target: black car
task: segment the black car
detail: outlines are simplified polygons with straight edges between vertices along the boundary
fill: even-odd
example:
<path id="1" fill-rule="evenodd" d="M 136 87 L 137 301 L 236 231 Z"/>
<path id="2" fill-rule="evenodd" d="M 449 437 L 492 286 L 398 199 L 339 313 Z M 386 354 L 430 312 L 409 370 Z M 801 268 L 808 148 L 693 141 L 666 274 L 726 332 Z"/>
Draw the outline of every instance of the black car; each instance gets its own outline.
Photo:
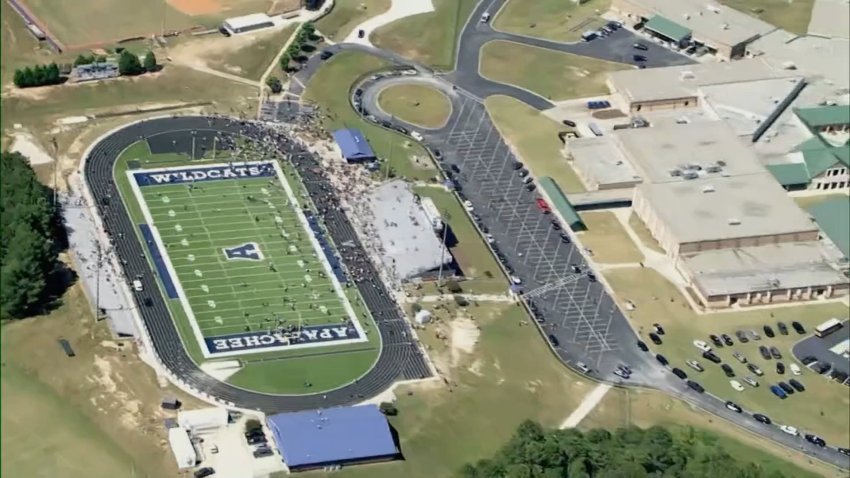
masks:
<path id="1" fill-rule="evenodd" d="M 588 271 L 587 276 L 586 276 L 589 282 L 596 282 L 596 277 L 593 273 L 589 272 Z"/>
<path id="2" fill-rule="evenodd" d="M 265 446 L 264 447 L 260 447 L 255 450 L 254 449 L 253 456 L 256 458 L 260 458 L 269 456 L 273 455 L 273 451 L 269 447 Z"/>
<path id="3" fill-rule="evenodd" d="M 571 243 L 571 241 L 570 237 L 566 234 L 562 234 L 564 233 L 560 234 L 560 238 L 563 243 L 567 243 L 567 244 Z"/>
<path id="4" fill-rule="evenodd" d="M 714 363 L 718 364 L 722 362 L 721 358 L 717 355 L 710 351 L 705 351 L 702 355 L 704 358 Z"/>
<path id="5" fill-rule="evenodd" d="M 153 305 L 153 300 L 149 297 L 145 297 L 143 300 L 144 305 L 147 307 L 152 307 Z"/>
<path id="6" fill-rule="evenodd" d="M 209 467 L 205 467 L 195 471 L 194 476 L 196 478 L 205 478 L 214 474 L 215 474 L 215 470 L 213 468 Z"/>
<path id="7" fill-rule="evenodd" d="M 519 170 L 523 168 L 523 164 L 520 162 L 515 162 L 512 164 L 512 168 L 515 170 Z"/>
<path id="8" fill-rule="evenodd" d="M 782 359 L 782 355 L 777 347 L 773 346 L 769 349 L 772 357 L 778 360 Z"/>
<path id="9" fill-rule="evenodd" d="M 435 158 L 439 160 L 440 159 L 442 158 L 442 155 L 440 150 L 436 149 L 435 148 L 432 152 Z"/>
<path id="10" fill-rule="evenodd" d="M 726 408 L 730 410 L 734 411 L 738 413 L 742 413 L 742 408 L 733 402 L 729 401 L 728 400 L 725 404 Z"/>
<path id="11" fill-rule="evenodd" d="M 687 374 L 682 370 L 678 368 L 673 368 L 671 372 L 680 379 L 685 380 L 687 379 Z"/>
<path id="12" fill-rule="evenodd" d="M 747 364 L 747 367 L 750 371 L 758 376 L 762 376 L 765 374 L 764 373 L 759 367 L 752 363 L 748 363 L 750 364 Z"/>
<path id="13" fill-rule="evenodd" d="M 643 55 L 633 55 L 633 60 L 636 62 L 645 62 L 647 59 L 647 57 Z"/>
<path id="14" fill-rule="evenodd" d="M 641 351 L 646 352 L 649 350 L 647 345 L 642 341 L 637 341 L 637 346 Z"/>
<path id="15" fill-rule="evenodd" d="M 536 185 L 534 183 L 530 183 L 526 185 L 526 190 L 530 192 L 532 192 L 536 189 Z"/>
<path id="16" fill-rule="evenodd" d="M 321 52 L 320 57 L 321 60 L 326 60 L 332 57 L 335 54 L 331 51 L 326 50 Z"/>
<path id="17" fill-rule="evenodd" d="M 578 274 L 582 272 L 581 267 L 575 264 L 571 264 L 570 266 L 570 270 L 574 273 Z"/>
<path id="18" fill-rule="evenodd" d="M 769 360 L 771 359 L 771 355 L 769 349 L 765 346 L 759 346 L 759 351 L 761 355 L 765 360 Z"/>
<path id="19" fill-rule="evenodd" d="M 460 173 L 461 170 L 460 169 L 456 164 L 451 164 L 449 169 L 455 173 Z"/>
<path id="20" fill-rule="evenodd" d="M 557 337 L 551 334 L 549 336 L 548 334 L 548 339 L 552 346 L 557 347 L 559 346 L 559 341 Z"/>
<path id="21" fill-rule="evenodd" d="M 772 328 L 768 325 L 764 325 L 763 330 L 765 334 L 767 337 L 772 338 L 776 335 L 775 334 Z"/>
<path id="22" fill-rule="evenodd" d="M 756 413 L 757 414 L 753 414 L 753 418 L 757 421 L 764 424 L 768 424 L 768 425 L 772 423 L 771 419 L 765 415 Z"/>
<path id="23" fill-rule="evenodd" d="M 660 354 L 657 354 L 656 357 L 657 361 L 663 365 L 665 366 L 669 364 L 669 362 L 667 359 L 667 358 Z"/>
<path id="24" fill-rule="evenodd" d="M 552 220 L 551 223 L 551 227 L 555 230 L 557 231 L 562 229 L 560 224 L 555 220 Z"/>
<path id="25" fill-rule="evenodd" d="M 806 356 L 800 361 L 805 365 L 809 365 L 818 361 L 817 357 L 811 356 Z"/>
<path id="26" fill-rule="evenodd" d="M 735 375 L 734 371 L 729 364 L 722 364 L 721 367 L 726 376 L 732 378 L 730 377 L 735 377 Z"/>
<path id="27" fill-rule="evenodd" d="M 658 345 L 662 344 L 662 341 L 658 335 L 654 333 L 650 333 L 649 336 L 650 340 L 656 345 Z"/>
<path id="28" fill-rule="evenodd" d="M 365 34 L 365 30 L 361 29 L 359 29 L 358 32 L 358 38 L 364 38 Z"/>
<path id="29" fill-rule="evenodd" d="M 817 446 L 821 447 L 825 447 L 827 445 L 826 444 L 825 440 L 820 437 L 816 435 L 810 434 L 805 434 L 804 436 L 805 440 Z"/>
<path id="30" fill-rule="evenodd" d="M 788 330 L 787 325 L 783 322 L 777 322 L 777 327 L 781 335 L 788 335 Z"/>
<path id="31" fill-rule="evenodd" d="M 654 323 L 653 326 L 653 330 L 660 335 L 665 335 L 665 333 L 666 333 L 664 329 L 660 324 L 656 323 Z"/>
<path id="32" fill-rule="evenodd" d="M 734 343 L 731 337 L 727 334 L 723 334 L 722 333 L 721 338 L 726 346 L 732 346 Z"/>
<path id="33" fill-rule="evenodd" d="M 742 330 L 738 330 L 737 332 L 736 330 L 736 335 L 740 342 L 743 343 L 747 343 L 749 340 L 746 333 Z"/>
<path id="34" fill-rule="evenodd" d="M 523 168 L 518 171 L 518 175 L 521 177 L 526 177 L 529 173 L 529 171 L 527 169 Z"/>
<path id="35" fill-rule="evenodd" d="M 785 392 L 789 395 L 793 394 L 795 393 L 795 389 L 788 384 L 784 382 L 780 382 L 776 384 Z"/>
<path id="36" fill-rule="evenodd" d="M 248 439 L 255 437 L 263 437 L 265 436 L 263 431 L 259 428 L 249 431 L 244 433 L 245 438 Z"/>
<path id="37" fill-rule="evenodd" d="M 840 453 L 846 456 L 850 456 L 850 448 L 842 448 L 840 447 L 836 450 Z"/>
<path id="38" fill-rule="evenodd" d="M 805 388 L 802 383 L 797 380 L 793 378 L 789 380 L 789 383 L 796 391 L 801 392 L 805 391 Z"/>
<path id="39" fill-rule="evenodd" d="M 806 331 L 802 324 L 794 320 L 791 324 L 794 329 L 797 333 L 802 335 L 806 333 Z"/>
<path id="40" fill-rule="evenodd" d="M 709 334 L 709 339 L 712 344 L 717 347 L 722 347 L 723 343 L 719 336 L 718 336 L 714 334 Z"/>
<path id="41" fill-rule="evenodd" d="M 781 375 L 785 373 L 785 367 L 783 363 L 781 362 L 777 362 L 776 365 L 776 373 Z"/>
<path id="42" fill-rule="evenodd" d="M 266 436 L 262 435 L 260 436 L 255 436 L 249 437 L 246 442 L 250 445 L 255 445 L 268 443 L 267 442 Z"/>
<path id="43" fill-rule="evenodd" d="M 820 362 L 812 368 L 819 374 L 825 374 L 831 370 L 832 368 L 832 363 Z"/>
<path id="44" fill-rule="evenodd" d="M 689 387 L 693 390 L 699 393 L 703 393 L 704 392 L 704 388 L 698 383 L 694 381 L 688 379 L 687 383 L 688 387 Z"/>
<path id="45" fill-rule="evenodd" d="M 570 120 L 564 119 L 566 120 L 562 120 L 562 123 L 567 126 L 571 127 L 575 127 L 577 126 L 576 123 Z"/>
<path id="46" fill-rule="evenodd" d="M 647 51 L 648 49 L 648 48 L 645 44 L 641 43 L 634 43 L 633 46 L 633 48 L 643 51 Z"/>

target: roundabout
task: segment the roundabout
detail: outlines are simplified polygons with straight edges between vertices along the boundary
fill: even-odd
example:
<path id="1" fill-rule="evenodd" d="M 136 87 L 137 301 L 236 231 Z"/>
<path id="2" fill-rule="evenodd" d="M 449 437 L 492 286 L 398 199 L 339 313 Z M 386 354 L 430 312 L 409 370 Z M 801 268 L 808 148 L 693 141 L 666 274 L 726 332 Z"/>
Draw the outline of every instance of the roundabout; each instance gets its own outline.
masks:
<path id="1" fill-rule="evenodd" d="M 438 129 L 444 126 L 450 117 L 452 108 L 449 98 L 441 91 L 433 87 L 426 81 L 410 81 L 402 83 L 385 85 L 378 93 L 378 107 L 387 114 L 424 129 Z"/>

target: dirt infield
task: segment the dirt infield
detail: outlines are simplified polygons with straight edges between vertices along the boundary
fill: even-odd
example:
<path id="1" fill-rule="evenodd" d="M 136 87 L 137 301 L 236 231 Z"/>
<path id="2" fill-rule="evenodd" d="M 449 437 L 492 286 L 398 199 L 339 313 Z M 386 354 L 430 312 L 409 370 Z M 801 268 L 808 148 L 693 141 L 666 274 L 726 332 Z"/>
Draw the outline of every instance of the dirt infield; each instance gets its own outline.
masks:
<path id="1" fill-rule="evenodd" d="M 167 0 L 168 4 L 180 12 L 191 16 L 215 14 L 221 11 L 222 7 L 218 0 Z"/>

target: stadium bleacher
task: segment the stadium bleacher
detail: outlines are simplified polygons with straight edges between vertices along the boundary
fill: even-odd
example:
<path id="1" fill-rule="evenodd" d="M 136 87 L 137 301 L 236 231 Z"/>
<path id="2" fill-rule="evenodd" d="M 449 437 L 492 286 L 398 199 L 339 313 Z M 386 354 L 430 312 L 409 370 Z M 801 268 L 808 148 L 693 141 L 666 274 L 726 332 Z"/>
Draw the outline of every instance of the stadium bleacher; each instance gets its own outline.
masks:
<path id="1" fill-rule="evenodd" d="M 333 249 L 325 236 L 324 232 L 318 222 L 318 219 L 309 211 L 304 210 L 304 212 L 311 229 L 318 241 L 334 274 L 341 283 L 345 284 L 348 280 L 339 257 L 334 253 Z"/>

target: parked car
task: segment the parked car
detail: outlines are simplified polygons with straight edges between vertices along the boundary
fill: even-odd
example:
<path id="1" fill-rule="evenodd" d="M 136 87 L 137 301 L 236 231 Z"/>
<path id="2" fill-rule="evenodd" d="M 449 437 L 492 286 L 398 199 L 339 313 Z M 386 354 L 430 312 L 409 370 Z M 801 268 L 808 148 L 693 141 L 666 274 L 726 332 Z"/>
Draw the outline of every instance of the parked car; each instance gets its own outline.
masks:
<path id="1" fill-rule="evenodd" d="M 650 340 L 656 345 L 659 345 L 663 343 L 659 336 L 658 335 L 654 333 L 650 333 L 649 336 Z"/>
<path id="2" fill-rule="evenodd" d="M 786 394 L 790 395 L 795 393 L 795 389 L 788 384 L 784 382 L 780 382 L 777 384 Z"/>
<path id="3" fill-rule="evenodd" d="M 660 354 L 656 354 L 656 360 L 660 363 L 665 366 L 669 364 L 669 362 L 667 359 L 667 358 Z"/>
<path id="4" fill-rule="evenodd" d="M 782 375 L 785 373 L 785 367 L 783 363 L 781 362 L 777 362 L 776 365 L 776 373 Z"/>
<path id="5" fill-rule="evenodd" d="M 551 226 L 554 230 L 559 231 L 562 229 L 562 228 L 558 221 L 556 220 L 552 220 L 551 222 Z"/>
<path id="6" fill-rule="evenodd" d="M 759 367 L 752 363 L 748 363 L 750 364 L 747 364 L 747 367 L 750 371 L 758 376 L 763 376 L 764 374 L 762 370 Z"/>
<path id="7" fill-rule="evenodd" d="M 794 329 L 797 333 L 802 335 L 806 333 L 806 331 L 802 324 L 794 320 L 791 324 Z"/>
<path id="8" fill-rule="evenodd" d="M 638 342 L 637 340 L 637 345 L 638 349 L 644 352 L 646 352 L 649 350 L 648 347 L 645 342 L 639 340 Z"/>
<path id="9" fill-rule="evenodd" d="M 727 401 L 725 404 L 726 408 L 732 411 L 739 413 L 743 412 L 742 411 L 741 407 L 734 403 L 735 402 Z"/>
<path id="10" fill-rule="evenodd" d="M 517 161 L 517 162 L 512 163 L 512 168 L 515 170 L 519 170 L 523 168 L 523 163 Z"/>
<path id="11" fill-rule="evenodd" d="M 734 342 L 733 341 L 731 337 L 727 334 L 723 334 L 722 333 L 721 338 L 726 346 L 732 346 Z"/>
<path id="12" fill-rule="evenodd" d="M 660 324 L 654 322 L 653 327 L 653 331 L 659 335 L 665 335 L 666 333 L 664 329 Z"/>
<path id="13" fill-rule="evenodd" d="M 633 55 L 633 60 L 636 62 L 643 62 L 647 61 L 647 57 L 643 55 Z"/>
<path id="14" fill-rule="evenodd" d="M 570 238 L 567 234 L 563 233 L 560 235 L 561 242 L 568 244 L 571 243 L 571 239 Z"/>
<path id="15" fill-rule="evenodd" d="M 194 472 L 194 477 L 197 478 L 205 478 L 214 474 L 215 474 L 215 470 L 211 467 L 204 467 L 199 469 Z"/>
<path id="16" fill-rule="evenodd" d="M 850 456 L 850 448 L 844 448 L 840 447 L 836 450 L 840 453 L 846 456 Z"/>
<path id="17" fill-rule="evenodd" d="M 737 351 L 733 353 L 733 357 L 739 361 L 740 363 L 745 364 L 748 362 L 747 358 L 742 354 L 741 353 Z"/>
<path id="18" fill-rule="evenodd" d="M 711 342 L 717 347 L 723 347 L 723 343 L 719 337 L 713 334 L 709 336 Z"/>
<path id="19" fill-rule="evenodd" d="M 687 374 L 682 370 L 678 368 L 673 368 L 671 372 L 680 379 L 685 380 L 687 379 Z"/>
<path id="20" fill-rule="evenodd" d="M 322 60 L 326 60 L 332 57 L 335 54 L 331 51 L 327 50 L 320 52 L 320 59 Z"/>
<path id="21" fill-rule="evenodd" d="M 816 435 L 812 434 L 805 434 L 804 436 L 805 440 L 817 446 L 821 447 L 825 447 L 826 443 L 824 439 Z"/>
<path id="22" fill-rule="evenodd" d="M 793 375 L 797 376 L 801 375 L 801 371 L 800 367 L 796 364 L 795 363 L 791 363 L 788 367 Z"/>
<path id="23" fill-rule="evenodd" d="M 256 458 L 260 458 L 269 456 L 273 455 L 273 453 L 272 449 L 266 446 L 264 447 L 260 447 L 253 451 L 253 456 Z"/>
<path id="24" fill-rule="evenodd" d="M 787 325 L 783 322 L 777 322 L 777 327 L 781 335 L 788 335 L 788 330 Z"/>
<path id="25" fill-rule="evenodd" d="M 816 373 L 821 374 L 826 374 L 830 370 L 832 369 L 832 365 L 831 363 L 823 362 L 818 362 L 813 368 Z"/>
<path id="26" fill-rule="evenodd" d="M 772 420 L 767 416 L 762 414 L 756 413 L 757 414 L 753 414 L 753 418 L 757 421 L 764 424 L 768 424 L 768 425 L 772 423 Z"/>
<path id="27" fill-rule="evenodd" d="M 698 361 L 694 360 L 688 360 L 687 359 L 686 364 L 693 369 L 699 372 L 703 372 L 705 370 L 702 366 Z"/>
<path id="28" fill-rule="evenodd" d="M 690 386 L 690 388 L 698 393 L 702 393 L 704 392 L 704 388 L 698 383 L 688 379 L 687 384 L 689 388 Z"/>
<path id="29" fill-rule="evenodd" d="M 756 341 L 760 341 L 762 337 L 761 337 L 756 330 L 752 329 L 748 332 L 751 338 Z"/>
<path id="30" fill-rule="evenodd" d="M 619 368 L 617 368 L 612 372 L 616 375 L 624 379 L 628 379 L 631 375 Z"/>
<path id="31" fill-rule="evenodd" d="M 567 119 L 565 119 L 561 122 L 565 125 L 571 127 L 575 127 L 577 126 L 575 122 Z"/>
<path id="32" fill-rule="evenodd" d="M 767 346 L 759 346 L 759 351 L 761 355 L 765 360 L 769 360 L 771 359 L 771 355 L 769 350 Z"/>
<path id="33" fill-rule="evenodd" d="M 802 383 L 797 380 L 793 378 L 789 380 L 789 383 L 796 391 L 801 392 L 805 391 L 805 388 Z"/>
<path id="34" fill-rule="evenodd" d="M 734 390 L 739 392 L 744 391 L 744 388 L 742 384 L 736 380 L 730 380 L 730 384 L 731 386 Z"/>
<path id="35" fill-rule="evenodd" d="M 787 394 L 783 391 L 783 389 L 776 385 L 771 385 L 770 388 L 771 393 L 772 393 L 776 396 L 781 399 L 783 399 L 787 398 Z"/>
<path id="36" fill-rule="evenodd" d="M 814 363 L 818 361 L 816 357 L 812 356 L 807 356 L 802 359 L 801 360 L 802 363 L 807 366 Z"/>
<path id="37" fill-rule="evenodd" d="M 734 377 L 735 375 L 734 370 L 727 364 L 723 364 L 722 363 L 721 368 L 726 376 L 729 377 Z"/>
<path id="38" fill-rule="evenodd" d="M 553 347 L 558 347 L 559 345 L 559 341 L 557 337 L 551 334 L 549 334 L 548 337 L 549 342 L 551 343 Z"/>
<path id="39" fill-rule="evenodd" d="M 637 42 L 633 44 L 633 48 L 644 51 L 646 51 L 649 49 L 648 48 L 645 44 Z"/>
<path id="40" fill-rule="evenodd" d="M 748 338 L 746 333 L 742 330 L 739 330 L 735 333 L 738 339 L 741 343 L 745 343 L 749 342 L 749 338 Z"/>
<path id="41" fill-rule="evenodd" d="M 712 349 L 708 344 L 703 341 L 699 340 L 693 340 L 693 345 L 700 350 L 704 352 L 710 352 Z"/>
<path id="42" fill-rule="evenodd" d="M 780 425 L 779 427 L 781 431 L 792 436 L 798 436 L 799 434 L 798 430 L 794 427 L 789 425 Z"/>
<path id="43" fill-rule="evenodd" d="M 777 347 L 773 346 L 769 349 L 772 357 L 778 360 L 782 359 L 782 355 Z"/>
<path id="44" fill-rule="evenodd" d="M 721 358 L 714 353 L 709 351 L 710 352 L 704 352 L 702 356 L 708 360 L 714 363 L 718 364 L 722 362 Z"/>
<path id="45" fill-rule="evenodd" d="M 742 380 L 746 383 L 755 388 L 759 386 L 759 384 L 757 380 L 750 376 L 744 376 Z"/>
<path id="46" fill-rule="evenodd" d="M 763 328 L 764 333 L 767 337 L 771 338 L 775 337 L 775 334 L 772 328 L 768 325 L 764 325 Z"/>

